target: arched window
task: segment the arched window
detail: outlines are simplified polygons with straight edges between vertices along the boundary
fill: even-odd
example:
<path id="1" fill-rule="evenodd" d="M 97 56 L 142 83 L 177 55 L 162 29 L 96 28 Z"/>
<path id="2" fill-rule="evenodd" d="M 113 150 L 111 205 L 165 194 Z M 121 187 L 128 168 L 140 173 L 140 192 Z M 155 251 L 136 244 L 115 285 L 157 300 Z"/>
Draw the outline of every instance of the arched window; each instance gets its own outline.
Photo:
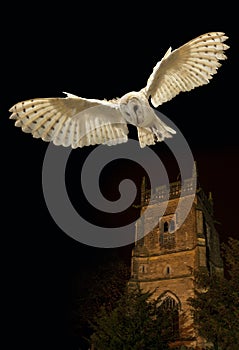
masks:
<path id="1" fill-rule="evenodd" d="M 146 273 L 147 271 L 147 269 L 145 265 L 140 265 L 139 268 L 139 272 L 142 273 Z"/>
<path id="2" fill-rule="evenodd" d="M 167 221 L 163 223 L 165 224 L 163 226 L 164 232 L 168 232 L 168 230 L 169 226 Z"/>
<path id="3" fill-rule="evenodd" d="M 169 311 L 170 310 L 172 310 L 177 309 L 178 311 L 178 305 L 177 301 L 173 298 L 169 296 L 167 296 L 163 301 L 161 305 L 162 305 L 163 308 Z"/>
<path id="4" fill-rule="evenodd" d="M 176 244 L 175 237 L 175 221 L 173 220 L 169 220 L 171 221 L 164 221 L 161 222 L 159 238 L 159 243 L 161 248 L 168 249 L 170 250 L 175 249 Z"/>
<path id="5" fill-rule="evenodd" d="M 162 314 L 164 314 L 168 321 L 168 325 L 167 323 L 166 328 L 167 337 L 173 339 L 177 339 L 179 336 L 179 305 L 178 301 L 170 296 L 164 296 L 160 305 L 160 307 Z"/>

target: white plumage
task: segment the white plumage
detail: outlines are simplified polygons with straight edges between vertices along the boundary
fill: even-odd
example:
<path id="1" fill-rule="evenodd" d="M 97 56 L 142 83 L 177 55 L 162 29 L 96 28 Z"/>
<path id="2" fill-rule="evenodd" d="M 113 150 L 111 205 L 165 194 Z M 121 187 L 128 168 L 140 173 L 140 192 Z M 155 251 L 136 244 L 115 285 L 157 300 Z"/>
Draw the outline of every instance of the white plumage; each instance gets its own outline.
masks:
<path id="1" fill-rule="evenodd" d="M 15 125 L 22 128 L 23 132 L 32 133 L 33 137 L 41 138 L 45 141 L 52 141 L 57 145 L 69 146 L 73 148 L 99 144 L 113 145 L 128 141 L 128 129 L 127 124 L 132 124 L 137 127 L 140 146 L 151 145 L 170 137 L 175 134 L 174 130 L 161 121 L 149 104 L 149 98 L 154 108 L 170 100 L 182 91 L 189 91 L 197 87 L 208 83 L 221 65 L 219 61 L 227 58 L 223 52 L 230 47 L 223 43 L 228 37 L 221 32 L 212 32 L 199 36 L 173 51 L 169 48 L 162 60 L 157 63 L 147 82 L 146 87 L 137 92 L 130 92 L 119 98 L 108 101 L 104 100 L 82 98 L 68 93 L 66 98 L 38 98 L 17 103 L 10 110 L 11 114 L 10 119 L 16 120 Z"/>

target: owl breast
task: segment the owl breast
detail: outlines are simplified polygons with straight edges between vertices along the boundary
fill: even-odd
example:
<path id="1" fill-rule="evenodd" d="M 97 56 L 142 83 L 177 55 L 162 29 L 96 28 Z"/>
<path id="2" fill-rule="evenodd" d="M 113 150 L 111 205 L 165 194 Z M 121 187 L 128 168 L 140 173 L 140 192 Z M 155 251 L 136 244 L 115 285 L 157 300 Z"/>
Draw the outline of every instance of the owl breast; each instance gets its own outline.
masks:
<path id="1" fill-rule="evenodd" d="M 152 118 L 152 111 L 145 96 L 140 92 L 132 92 L 123 96 L 120 100 L 120 110 L 127 123 L 137 126 L 142 126 L 140 127 L 146 126 L 151 122 Z"/>

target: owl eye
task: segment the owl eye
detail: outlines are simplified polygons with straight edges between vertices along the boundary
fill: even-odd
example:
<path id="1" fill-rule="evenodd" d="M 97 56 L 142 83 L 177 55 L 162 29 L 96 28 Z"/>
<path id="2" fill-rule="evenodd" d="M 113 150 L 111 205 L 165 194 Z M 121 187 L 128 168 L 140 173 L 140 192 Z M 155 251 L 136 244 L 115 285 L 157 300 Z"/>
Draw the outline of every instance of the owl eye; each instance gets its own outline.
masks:
<path id="1" fill-rule="evenodd" d="M 130 113 L 129 113 L 127 105 L 123 104 L 122 103 L 121 108 L 122 112 L 128 116 L 130 116 Z"/>

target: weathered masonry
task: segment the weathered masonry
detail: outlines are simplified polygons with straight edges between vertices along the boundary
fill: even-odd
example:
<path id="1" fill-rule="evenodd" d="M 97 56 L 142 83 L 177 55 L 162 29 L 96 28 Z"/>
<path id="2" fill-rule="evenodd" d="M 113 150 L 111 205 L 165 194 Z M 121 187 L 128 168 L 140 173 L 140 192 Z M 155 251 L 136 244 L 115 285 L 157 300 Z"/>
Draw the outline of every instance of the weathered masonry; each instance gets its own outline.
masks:
<path id="1" fill-rule="evenodd" d="M 194 295 L 194 273 L 201 266 L 207 267 L 212 272 L 216 271 L 223 272 L 223 265 L 221 260 L 218 234 L 214 226 L 213 209 L 211 194 L 207 197 L 202 189 L 196 184 L 196 195 L 192 181 L 198 181 L 193 178 L 188 180 L 182 194 L 182 183 L 177 181 L 170 184 L 168 202 L 163 216 L 159 218 L 156 226 L 146 235 L 142 234 L 148 223 L 141 221 L 136 228 L 135 246 L 132 252 L 132 261 L 130 286 L 137 284 L 144 291 L 154 291 L 155 297 L 160 297 L 161 301 L 168 309 L 172 308 L 177 310 L 172 327 L 178 338 L 176 345 L 183 345 L 199 349 L 203 347 L 203 340 L 198 337 L 195 330 L 187 299 Z M 153 200 L 150 201 L 151 215 L 155 218 L 161 205 L 165 205 L 164 195 L 166 187 L 162 186 L 154 190 Z M 141 188 L 141 214 L 148 208 L 150 192 L 143 181 Z M 184 223 L 180 223 L 180 212 L 184 210 L 184 204 L 190 197 L 192 204 Z M 177 210 L 179 199 L 181 208 Z M 150 217 L 146 220 L 151 221 Z"/>

